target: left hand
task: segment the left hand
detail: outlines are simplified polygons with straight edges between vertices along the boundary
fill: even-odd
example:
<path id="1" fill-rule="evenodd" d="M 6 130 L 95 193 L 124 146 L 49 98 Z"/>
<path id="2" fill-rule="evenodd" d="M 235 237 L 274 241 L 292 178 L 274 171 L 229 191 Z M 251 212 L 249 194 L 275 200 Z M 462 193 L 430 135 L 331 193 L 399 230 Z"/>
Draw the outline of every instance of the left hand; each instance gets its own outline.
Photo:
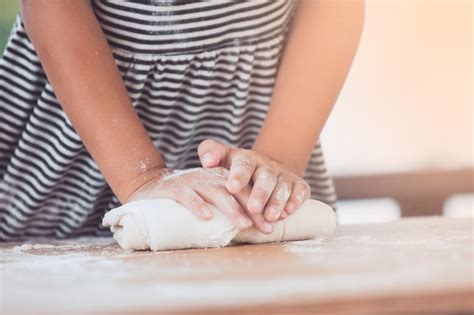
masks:
<path id="1" fill-rule="evenodd" d="M 204 168 L 209 168 L 218 166 L 222 166 L 230 170 L 226 186 L 227 190 L 232 194 L 236 194 L 249 184 L 253 187 L 252 188 L 247 207 L 249 214 L 258 214 L 262 213 L 267 221 L 276 221 L 294 213 L 297 209 L 310 195 L 310 187 L 307 182 L 281 164 L 263 155 L 251 150 L 232 147 L 214 140 L 205 140 L 198 146 L 198 154 L 201 162 Z"/>

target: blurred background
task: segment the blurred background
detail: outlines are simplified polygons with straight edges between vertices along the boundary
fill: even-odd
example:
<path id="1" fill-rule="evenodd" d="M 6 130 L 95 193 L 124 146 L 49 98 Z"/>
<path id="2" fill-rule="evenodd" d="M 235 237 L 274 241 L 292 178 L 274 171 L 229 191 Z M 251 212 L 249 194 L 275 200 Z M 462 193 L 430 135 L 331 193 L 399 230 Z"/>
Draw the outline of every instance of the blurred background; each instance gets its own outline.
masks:
<path id="1" fill-rule="evenodd" d="M 19 5 L 17 0 L 0 0 L 0 49 L 3 55 L 3 50 L 11 30 L 13 22 L 18 12 Z"/>
<path id="2" fill-rule="evenodd" d="M 391 220 L 401 215 L 428 215 L 444 213 L 451 216 L 473 216 L 473 49 L 473 0 L 366 0 L 365 24 L 359 48 L 348 78 L 322 135 L 322 142 L 328 165 L 336 180 L 339 196 L 343 200 L 339 204 L 340 223 L 349 222 Z"/>
<path id="3" fill-rule="evenodd" d="M 328 167 L 334 177 L 339 197 L 338 215 L 342 224 L 396 220 L 399 216 L 427 215 L 474 216 L 473 174 L 473 21 L 474 9 L 472 0 L 366 0 L 365 24 L 359 48 L 347 80 L 321 137 Z M 14 0 L 0 0 L 0 50 L 3 50 L 18 9 L 18 3 Z"/>

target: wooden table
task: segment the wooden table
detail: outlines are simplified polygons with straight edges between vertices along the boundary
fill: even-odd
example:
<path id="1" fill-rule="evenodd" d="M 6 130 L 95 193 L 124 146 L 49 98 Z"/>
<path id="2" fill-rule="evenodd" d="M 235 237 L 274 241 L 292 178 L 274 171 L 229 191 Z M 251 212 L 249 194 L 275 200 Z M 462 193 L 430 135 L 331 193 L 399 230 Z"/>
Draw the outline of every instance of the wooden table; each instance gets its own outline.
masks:
<path id="1" fill-rule="evenodd" d="M 212 314 L 222 313 L 229 314 L 313 314 L 317 312 L 333 314 L 380 314 L 386 312 L 419 314 L 472 314 L 473 308 L 473 219 L 429 217 L 425 218 L 412 218 L 390 223 L 341 226 L 333 238 L 277 244 L 237 246 L 219 249 L 156 252 L 131 252 L 122 250 L 110 239 L 86 238 L 66 241 L 38 240 L 29 244 L 6 243 L 0 244 L 1 260 L 1 314 L 153 314 L 157 313 Z"/>

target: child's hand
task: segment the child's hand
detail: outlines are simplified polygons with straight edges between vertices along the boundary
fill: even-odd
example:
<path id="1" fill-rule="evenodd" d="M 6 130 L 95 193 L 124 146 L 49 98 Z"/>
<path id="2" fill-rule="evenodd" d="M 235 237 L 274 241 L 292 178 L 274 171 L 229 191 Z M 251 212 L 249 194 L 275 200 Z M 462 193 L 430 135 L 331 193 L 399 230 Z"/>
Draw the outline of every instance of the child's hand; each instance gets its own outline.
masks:
<path id="1" fill-rule="evenodd" d="M 240 206 L 246 204 L 250 195 L 250 187 L 244 187 L 236 194 L 229 193 L 225 187 L 229 173 L 227 170 L 221 167 L 211 169 L 197 168 L 186 170 L 179 170 L 163 169 L 162 175 L 152 180 L 137 190 L 126 201 L 155 198 L 167 198 L 175 200 L 189 209 L 200 219 L 207 220 L 212 217 L 212 208 L 214 207 L 221 210 L 239 229 L 246 229 L 252 226 L 252 221 L 258 229 L 265 233 L 271 233 L 273 228 L 271 223 L 266 222 L 262 214 L 249 214 Z"/>
<path id="2" fill-rule="evenodd" d="M 310 196 L 310 186 L 301 178 L 279 163 L 265 156 L 251 150 L 236 148 L 227 145 L 213 140 L 205 140 L 198 146 L 198 153 L 203 167 L 210 168 L 220 165 L 230 170 L 230 173 L 226 185 L 227 190 L 234 194 L 238 193 L 249 184 L 253 183 L 251 194 L 247 206 L 248 212 L 255 214 L 262 213 L 268 221 L 273 221 L 286 218 L 288 214 L 294 213 L 299 206 Z"/>

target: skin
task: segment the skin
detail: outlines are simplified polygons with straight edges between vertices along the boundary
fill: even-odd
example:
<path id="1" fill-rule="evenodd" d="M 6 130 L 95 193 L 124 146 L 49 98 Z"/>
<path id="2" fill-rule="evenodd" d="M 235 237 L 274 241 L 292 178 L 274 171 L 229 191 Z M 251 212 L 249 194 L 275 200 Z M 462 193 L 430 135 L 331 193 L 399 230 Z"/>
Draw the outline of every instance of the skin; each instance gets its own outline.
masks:
<path id="1" fill-rule="evenodd" d="M 242 193 L 240 192 L 250 184 L 253 188 L 252 189 L 246 205 L 250 215 L 255 216 L 262 214 L 267 221 L 273 222 L 294 213 L 297 209 L 310 195 L 310 187 L 302 178 L 281 164 L 267 157 L 252 150 L 248 150 L 231 147 L 222 143 L 212 140 L 207 140 L 200 144 L 198 151 L 202 163 L 204 167 L 211 168 L 217 165 L 221 165 L 226 168 L 230 169 L 228 179 L 226 185 L 227 190 L 234 194 Z"/>
<path id="2" fill-rule="evenodd" d="M 200 144 L 198 151 L 203 167 L 185 172 L 169 169 L 154 145 L 134 110 L 108 44 L 88 0 L 21 0 L 21 10 L 26 29 L 61 105 L 87 149 L 98 165 L 109 185 L 121 202 L 146 198 L 172 198 L 186 206 L 201 219 L 211 219 L 210 211 L 219 209 L 242 230 L 254 225 L 264 233 L 270 233 L 274 226 L 269 222 L 288 217 L 310 195 L 309 186 L 301 178 L 320 132 L 334 104 L 349 70 L 362 31 L 364 6 L 363 1 L 300 1 L 299 7 L 282 61 L 269 111 L 260 134 L 251 150 L 236 148 L 209 139 Z"/>

